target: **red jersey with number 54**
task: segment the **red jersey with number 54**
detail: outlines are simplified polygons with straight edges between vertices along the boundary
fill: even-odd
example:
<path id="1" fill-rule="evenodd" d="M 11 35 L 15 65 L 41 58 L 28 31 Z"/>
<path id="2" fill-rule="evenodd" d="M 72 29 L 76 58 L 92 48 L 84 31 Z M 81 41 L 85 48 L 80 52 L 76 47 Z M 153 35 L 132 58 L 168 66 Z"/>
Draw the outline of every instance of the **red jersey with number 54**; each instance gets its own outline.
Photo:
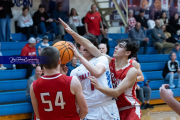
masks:
<path id="1" fill-rule="evenodd" d="M 72 78 L 65 75 L 63 75 L 59 73 L 60 74 L 58 74 L 51 76 L 43 76 L 37 80 L 33 82 L 33 88 L 35 95 L 36 98 L 38 102 L 38 108 L 40 119 L 41 120 L 80 120 L 80 118 L 77 112 L 75 102 L 75 95 L 72 94 L 70 90 L 70 86 Z"/>

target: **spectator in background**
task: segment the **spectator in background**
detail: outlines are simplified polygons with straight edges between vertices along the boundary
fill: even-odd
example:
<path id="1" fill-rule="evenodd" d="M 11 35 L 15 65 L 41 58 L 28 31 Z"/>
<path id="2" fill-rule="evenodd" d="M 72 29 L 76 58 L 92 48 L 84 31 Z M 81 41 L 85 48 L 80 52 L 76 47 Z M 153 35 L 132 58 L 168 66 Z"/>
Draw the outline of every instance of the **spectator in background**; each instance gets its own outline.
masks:
<path id="1" fill-rule="evenodd" d="M 141 23 L 142 29 L 145 31 L 148 29 L 147 20 L 144 16 L 145 14 L 145 10 L 141 9 L 140 8 L 139 14 L 136 18 L 136 21 Z"/>
<path id="2" fill-rule="evenodd" d="M 77 59 L 74 55 L 71 61 L 71 65 L 68 66 L 68 71 L 67 76 L 70 76 L 71 71 L 77 67 L 78 67 L 77 63 Z"/>
<path id="3" fill-rule="evenodd" d="M 32 31 L 37 41 L 41 41 L 42 39 L 38 37 L 37 29 L 36 29 L 34 25 L 33 27 L 33 21 L 31 15 L 27 12 L 29 12 L 29 8 L 27 7 L 23 7 L 22 9 L 22 13 L 19 17 L 18 20 L 18 24 L 17 25 L 21 28 L 21 32 L 27 35 L 27 39 L 29 40 L 31 34 L 31 30 Z"/>
<path id="4" fill-rule="evenodd" d="M 96 5 L 94 4 L 92 5 L 91 6 L 91 11 L 86 14 L 85 21 L 85 25 L 86 33 L 89 34 L 91 33 L 92 34 L 96 36 L 98 40 L 99 43 L 101 43 L 102 38 L 101 31 L 104 32 L 104 28 L 102 22 L 101 17 L 98 11 L 96 11 Z M 103 30 L 100 30 L 100 26 L 101 24 L 101 29 Z"/>
<path id="5" fill-rule="evenodd" d="M 12 1 L 13 0 L 0 0 L 0 42 L 8 42 L 10 41 L 11 31 L 11 18 L 13 18 L 13 17 L 12 13 L 11 8 L 15 6 L 14 5 Z"/>
<path id="6" fill-rule="evenodd" d="M 128 22 L 127 33 L 129 33 L 129 31 L 135 27 L 136 23 L 137 23 L 135 18 L 133 17 L 134 11 L 133 10 L 129 10 L 128 17 Z"/>
<path id="7" fill-rule="evenodd" d="M 99 50 L 100 52 L 108 55 L 109 51 L 107 48 L 107 44 L 103 43 L 102 43 L 100 44 L 99 45 Z"/>
<path id="8" fill-rule="evenodd" d="M 76 10 L 73 8 L 72 8 L 70 13 L 69 22 L 70 25 L 73 24 L 75 25 L 77 30 L 75 31 L 78 31 L 78 35 L 79 33 L 82 37 L 85 33 L 85 29 L 83 24 L 82 23 L 81 18 L 78 14 Z"/>
<path id="9" fill-rule="evenodd" d="M 143 72 L 144 80 L 145 81 L 137 82 L 137 90 L 136 90 L 138 98 L 139 98 L 142 104 L 141 107 L 141 109 L 154 108 L 153 106 L 149 104 L 151 93 L 151 89 L 148 84 L 149 84 L 149 82 L 146 77 L 144 73 Z M 144 101 L 145 97 L 146 95 L 146 105 L 145 103 L 145 99 Z"/>
<path id="10" fill-rule="evenodd" d="M 54 21 L 58 26 L 60 30 L 60 34 L 62 39 L 64 39 L 65 31 L 63 26 L 62 26 L 60 21 L 59 20 L 60 17 L 64 22 L 68 23 L 66 22 L 68 22 L 68 18 L 65 12 L 62 11 L 63 5 L 63 3 L 62 2 L 58 2 L 56 8 L 57 9 L 52 12 L 52 17 L 54 20 Z M 77 30 L 75 25 L 73 24 L 69 24 L 70 28 L 77 33 Z"/>
<path id="11" fill-rule="evenodd" d="M 177 53 L 176 54 L 176 59 L 180 64 L 180 45 L 177 41 L 177 43 L 175 43 L 175 49 L 174 47 L 173 52 Z M 180 65 L 179 64 L 179 66 L 180 66 Z"/>
<path id="12" fill-rule="evenodd" d="M 153 46 L 158 50 L 158 54 L 161 54 L 162 53 L 162 49 L 165 48 L 166 48 L 165 52 L 163 53 L 168 54 L 171 52 L 175 45 L 172 43 L 170 43 L 166 42 L 166 37 L 163 32 L 161 28 L 160 27 L 160 21 L 158 20 L 155 21 L 156 25 L 155 27 L 152 31 L 152 38 Z"/>
<path id="13" fill-rule="evenodd" d="M 178 34 L 179 40 L 180 38 L 180 23 L 179 19 L 180 20 L 177 12 L 174 16 L 174 18 L 173 16 L 170 20 L 170 25 L 173 25 L 171 26 L 175 29 L 177 36 Z"/>
<path id="14" fill-rule="evenodd" d="M 36 53 L 36 47 L 35 49 L 36 44 L 36 40 L 34 38 L 30 38 L 28 42 L 30 42 L 26 44 L 23 48 L 21 52 L 21 56 L 37 56 Z M 26 74 L 25 80 L 26 79 L 28 79 L 32 74 L 33 69 L 36 67 L 36 64 L 20 64 L 20 66 L 19 64 L 20 68 L 25 69 L 27 69 Z"/>
<path id="15" fill-rule="evenodd" d="M 171 33 L 171 35 L 176 35 L 176 31 L 175 30 L 169 23 L 169 21 L 167 17 L 166 12 L 162 12 L 161 16 L 160 14 L 160 20 L 159 18 L 160 22 L 160 27 L 162 27 L 164 25 L 165 26 L 167 31 Z"/>
<path id="16" fill-rule="evenodd" d="M 32 105 L 30 94 L 30 87 L 33 82 L 41 77 L 42 73 L 41 67 L 39 66 L 37 66 L 35 70 L 35 75 L 31 76 L 28 80 L 27 82 L 26 95 L 26 100 Z M 31 120 L 34 120 L 34 113 L 33 111 Z"/>
<path id="17" fill-rule="evenodd" d="M 148 52 L 149 38 L 145 37 L 145 36 L 142 29 L 141 28 L 141 23 L 137 22 L 135 26 L 135 28 L 131 29 L 129 33 L 129 38 L 132 38 L 130 39 L 138 42 L 140 47 L 144 47 L 144 52 L 142 53 L 147 54 Z"/>
<path id="18" fill-rule="evenodd" d="M 173 83 L 174 79 L 178 79 L 178 86 L 176 87 L 180 88 L 180 74 L 179 63 L 176 59 L 176 53 L 174 52 L 173 51 L 170 55 L 170 60 L 168 61 L 167 62 L 164 68 L 163 73 L 164 74 L 162 74 L 165 80 L 169 80 L 169 86 L 171 89 L 175 88 L 174 81 Z"/>
<path id="19" fill-rule="evenodd" d="M 34 13 L 33 18 L 34 25 L 38 27 L 38 28 L 41 32 L 43 35 L 43 37 L 46 33 L 47 35 L 47 31 L 52 30 L 54 31 L 56 38 L 57 38 L 61 37 L 59 36 L 60 32 L 58 27 L 57 27 L 55 22 L 53 22 L 53 18 L 52 20 L 45 11 L 45 6 L 42 4 L 39 5 L 39 10 Z"/>
<path id="20" fill-rule="evenodd" d="M 48 35 L 44 35 L 43 38 L 43 42 L 41 42 L 38 48 L 38 52 L 40 56 L 40 53 L 44 48 L 49 46 L 49 42 L 48 44 L 49 39 Z"/>
<path id="21" fill-rule="evenodd" d="M 166 31 L 166 26 L 164 25 L 162 25 L 161 28 L 166 38 L 166 41 L 172 43 L 174 43 L 179 42 L 173 37 L 172 37 L 170 33 Z"/>

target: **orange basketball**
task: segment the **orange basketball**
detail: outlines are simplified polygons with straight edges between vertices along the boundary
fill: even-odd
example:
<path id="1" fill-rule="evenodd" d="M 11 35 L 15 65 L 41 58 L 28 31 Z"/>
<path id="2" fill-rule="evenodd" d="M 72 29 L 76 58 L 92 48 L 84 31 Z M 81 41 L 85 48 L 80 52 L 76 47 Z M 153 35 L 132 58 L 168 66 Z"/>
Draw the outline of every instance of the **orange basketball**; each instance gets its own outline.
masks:
<path id="1" fill-rule="evenodd" d="M 69 47 L 69 46 L 68 42 L 64 41 L 59 41 L 61 42 L 56 42 L 53 46 L 57 48 L 59 51 L 60 52 L 61 64 L 65 64 L 72 60 L 73 56 L 73 52 Z"/>

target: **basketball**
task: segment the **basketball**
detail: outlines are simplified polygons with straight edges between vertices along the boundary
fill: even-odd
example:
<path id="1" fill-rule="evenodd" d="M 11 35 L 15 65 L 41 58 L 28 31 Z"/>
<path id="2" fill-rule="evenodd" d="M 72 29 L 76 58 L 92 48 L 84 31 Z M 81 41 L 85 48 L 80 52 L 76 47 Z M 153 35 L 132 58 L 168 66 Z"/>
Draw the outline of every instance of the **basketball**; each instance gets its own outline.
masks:
<path id="1" fill-rule="evenodd" d="M 69 46 L 68 42 L 64 41 L 60 41 L 60 42 L 55 43 L 53 46 L 57 48 L 59 51 L 60 52 L 61 64 L 65 64 L 72 60 L 73 56 L 73 52 L 69 47 Z"/>

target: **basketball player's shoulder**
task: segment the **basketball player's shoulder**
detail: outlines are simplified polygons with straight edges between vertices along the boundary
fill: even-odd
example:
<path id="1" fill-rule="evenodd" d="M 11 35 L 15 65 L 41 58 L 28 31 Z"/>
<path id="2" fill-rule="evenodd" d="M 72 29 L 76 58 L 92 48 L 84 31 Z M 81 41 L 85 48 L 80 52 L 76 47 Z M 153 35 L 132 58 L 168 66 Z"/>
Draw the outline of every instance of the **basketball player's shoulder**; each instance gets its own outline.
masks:
<path id="1" fill-rule="evenodd" d="M 81 70 L 82 64 L 81 65 L 77 67 L 71 71 L 70 76 L 77 76 L 77 72 Z"/>
<path id="2" fill-rule="evenodd" d="M 130 67 L 127 73 L 127 75 L 137 75 L 138 71 L 137 70 L 134 66 L 130 65 L 129 67 Z"/>

